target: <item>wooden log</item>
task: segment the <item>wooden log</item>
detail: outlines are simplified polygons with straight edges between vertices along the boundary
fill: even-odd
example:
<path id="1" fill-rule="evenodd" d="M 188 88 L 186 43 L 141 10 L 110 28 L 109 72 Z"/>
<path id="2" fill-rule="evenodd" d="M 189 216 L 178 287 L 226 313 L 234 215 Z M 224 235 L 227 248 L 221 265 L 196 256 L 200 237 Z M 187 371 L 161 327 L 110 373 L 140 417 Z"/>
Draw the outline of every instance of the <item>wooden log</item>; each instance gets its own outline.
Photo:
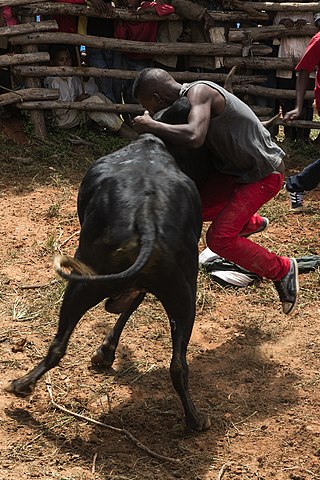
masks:
<path id="1" fill-rule="evenodd" d="M 10 6 L 14 6 L 27 5 L 31 3 L 40 3 L 41 0 L 32 0 L 32 2 L 29 0 L 0 0 L 0 9 L 1 7 Z"/>
<path id="2" fill-rule="evenodd" d="M 282 3 L 276 2 L 254 2 L 243 2 L 244 5 L 247 5 L 258 10 L 268 11 L 283 12 L 293 11 L 296 12 L 313 12 L 320 11 L 320 2 L 280 2 Z"/>
<path id="3" fill-rule="evenodd" d="M 228 0 L 228 2 L 232 8 L 232 9 L 245 11 L 246 13 L 250 15 L 253 15 L 258 11 L 251 6 L 251 1 L 250 3 L 246 2 L 243 2 L 243 0 Z M 224 0 L 220 0 L 220 4 L 221 2 L 223 6 L 224 5 L 227 3 Z"/>
<path id="4" fill-rule="evenodd" d="M 20 7 L 17 12 L 21 15 L 31 14 L 36 15 L 65 14 L 78 16 L 81 15 L 101 18 L 105 18 L 105 14 L 99 12 L 92 7 L 84 5 L 70 4 L 47 2 L 41 2 L 28 7 Z M 243 12 L 229 12 L 211 11 L 210 13 L 216 21 L 229 22 L 235 22 L 245 20 L 268 20 L 268 14 L 264 12 L 258 12 L 254 15 L 249 15 Z M 174 14 L 167 16 L 160 16 L 153 14 L 136 15 L 124 10 L 117 9 L 114 18 L 118 18 L 123 20 L 134 21 L 140 20 L 143 21 L 147 20 L 158 21 L 172 21 L 181 20 L 180 16 Z"/>
<path id="5" fill-rule="evenodd" d="M 44 100 L 46 99 L 51 100 L 55 100 L 59 98 L 59 91 L 55 89 L 35 88 L 29 88 L 27 89 L 23 89 L 8 93 L 2 94 L 0 96 L 0 107 L 2 107 L 11 104 L 18 103 L 22 103 L 26 101 L 35 100 Z"/>
<path id="6" fill-rule="evenodd" d="M 234 85 L 233 87 L 234 93 L 249 94 L 249 95 L 267 97 L 271 98 L 290 99 L 296 99 L 296 91 L 294 90 L 277 89 L 248 84 L 249 85 Z M 314 96 L 314 91 L 307 91 L 305 95 L 305 99 L 309 100 L 313 100 Z"/>
<path id="7" fill-rule="evenodd" d="M 301 58 L 293 59 L 295 58 L 259 57 L 224 57 L 224 66 L 227 68 L 231 68 L 235 66 L 245 67 L 249 69 L 270 70 L 282 69 L 293 70 Z"/>
<path id="8" fill-rule="evenodd" d="M 49 101 L 30 101 L 21 103 L 17 105 L 18 108 L 24 110 L 24 109 L 31 110 L 43 110 L 68 109 L 82 111 L 96 111 L 103 112 L 124 113 L 143 114 L 144 110 L 140 104 L 117 104 L 77 102 L 71 102 L 53 101 L 47 100 Z"/>
<path id="9" fill-rule="evenodd" d="M 310 36 L 310 38 L 318 32 L 318 29 L 314 26 L 308 25 L 300 29 L 288 29 L 283 25 L 269 25 L 271 26 L 246 28 L 233 29 L 233 28 L 229 30 L 228 39 L 229 42 L 241 42 L 249 38 L 253 41 L 257 41 L 269 38 L 277 38 L 285 36 Z"/>
<path id="10" fill-rule="evenodd" d="M 37 32 L 46 31 L 58 30 L 58 23 L 54 20 L 47 20 L 49 21 L 35 22 L 29 22 L 12 26 L 0 27 L 0 36 L 11 36 Z"/>
<path id="11" fill-rule="evenodd" d="M 300 128 L 316 129 L 320 129 L 320 122 L 314 121 L 296 120 L 289 123 L 284 122 L 282 118 L 278 118 L 271 124 L 274 125 L 279 125 L 287 127 L 290 126 Z M 269 119 L 265 119 L 263 120 L 267 120 Z"/>
<path id="12" fill-rule="evenodd" d="M 299 128 L 318 129 L 319 131 L 320 127 L 320 122 L 313 121 L 297 120 L 290 122 L 290 124 L 283 122 L 280 118 L 280 125 L 289 126 L 287 125 Z"/>
<path id="13" fill-rule="evenodd" d="M 234 56 L 241 55 L 242 49 L 242 45 L 226 43 L 222 44 L 200 43 L 199 44 L 178 42 L 173 43 L 143 42 L 124 40 L 120 40 L 112 38 L 57 32 L 53 33 L 41 33 L 28 34 L 10 37 L 9 40 L 12 45 L 30 45 L 53 44 L 80 45 L 84 45 L 90 47 L 123 52 L 138 53 L 148 53 L 152 55 L 169 55 L 173 54 L 182 55 L 203 55 L 214 56 L 218 55 L 223 56 Z M 272 48 L 262 45 L 254 45 L 253 49 L 271 52 Z"/>
<path id="14" fill-rule="evenodd" d="M 63 67 L 41 66 L 18 66 L 14 68 L 14 73 L 26 77 L 66 76 L 89 77 L 100 78 L 135 79 L 140 72 L 135 71 L 112 69 L 101 69 L 93 67 Z M 172 76 L 178 81 L 192 82 L 198 80 L 209 80 L 220 83 L 224 82 L 228 74 L 216 73 L 175 72 L 171 72 Z M 264 83 L 267 79 L 267 77 L 263 75 L 233 75 L 233 83 Z"/>
<path id="15" fill-rule="evenodd" d="M 273 114 L 273 109 L 269 107 L 266 107 L 254 105 L 249 105 L 249 106 L 255 114 L 259 117 L 267 117 Z"/>
<path id="16" fill-rule="evenodd" d="M 48 101 L 27 101 L 16 105 L 20 109 L 32 110 L 63 109 L 71 109 L 81 111 L 97 111 L 101 112 L 126 113 L 141 114 L 145 111 L 140 105 L 128 104 L 105 104 L 74 102 Z M 296 121 L 290 123 L 290 126 L 294 126 L 304 128 L 320 129 L 320 122 L 296 120 Z M 262 107 L 256 108 L 258 107 L 250 106 L 253 110 L 259 113 L 268 113 Z M 275 124 L 282 125 L 286 125 L 280 118 Z"/>
<path id="17" fill-rule="evenodd" d="M 10 54 L 5 54 L 0 56 L 0 67 L 14 65 L 32 64 L 39 62 L 50 62 L 50 56 L 48 52 L 37 52 L 39 53 L 34 53 L 16 54 L 18 53 Z"/>
<path id="18" fill-rule="evenodd" d="M 39 138 L 42 139 L 46 137 L 46 127 L 45 120 L 43 112 L 32 112 L 30 117 L 34 128 L 34 135 Z M 25 84 L 27 88 L 40 88 L 41 84 L 40 79 L 36 78 L 25 78 Z M 22 53 L 38 53 L 38 46 L 27 43 L 23 45 L 21 49 Z M 33 16 L 28 16 L 20 18 L 22 23 L 28 23 L 33 22 L 34 18 Z M 15 38 L 14 36 L 10 38 Z"/>

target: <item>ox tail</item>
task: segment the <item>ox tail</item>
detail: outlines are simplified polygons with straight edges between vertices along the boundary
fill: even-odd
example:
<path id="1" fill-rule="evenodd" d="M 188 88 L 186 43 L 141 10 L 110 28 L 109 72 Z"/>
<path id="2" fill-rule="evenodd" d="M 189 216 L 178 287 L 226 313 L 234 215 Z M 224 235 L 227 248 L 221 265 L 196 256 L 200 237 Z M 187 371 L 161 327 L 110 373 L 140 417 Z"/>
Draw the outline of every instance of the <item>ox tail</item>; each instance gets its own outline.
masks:
<path id="1" fill-rule="evenodd" d="M 61 255 L 57 253 L 54 256 L 53 263 L 55 271 L 63 278 L 66 280 L 96 282 L 114 282 L 131 279 L 134 276 L 141 271 L 141 270 L 146 264 L 150 257 L 154 247 L 155 239 L 155 232 L 154 229 L 148 235 L 143 236 L 140 251 L 134 263 L 124 271 L 116 273 L 98 275 L 92 268 L 75 258 L 65 255 Z M 69 274 L 64 270 L 65 268 L 73 270 Z"/>

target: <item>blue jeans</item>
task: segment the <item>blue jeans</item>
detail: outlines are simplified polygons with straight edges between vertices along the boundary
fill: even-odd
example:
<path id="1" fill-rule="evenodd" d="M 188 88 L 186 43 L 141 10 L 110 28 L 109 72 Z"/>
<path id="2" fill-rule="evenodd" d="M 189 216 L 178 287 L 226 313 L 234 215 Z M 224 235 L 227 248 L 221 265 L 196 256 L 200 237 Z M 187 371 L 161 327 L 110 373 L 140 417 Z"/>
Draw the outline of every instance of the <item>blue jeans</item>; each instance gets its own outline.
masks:
<path id="1" fill-rule="evenodd" d="M 309 191 L 315 188 L 320 182 L 320 159 L 318 159 L 301 171 L 299 174 L 289 177 L 286 183 L 286 189 L 290 192 L 298 192 Z"/>
<path id="2" fill-rule="evenodd" d="M 94 67 L 104 69 L 113 69 L 113 55 L 112 51 L 102 49 L 98 49 L 87 47 L 87 57 L 90 67 Z M 100 91 L 114 103 L 116 103 L 116 99 L 114 94 L 113 85 L 113 78 L 108 78 L 103 77 L 95 79 Z"/>

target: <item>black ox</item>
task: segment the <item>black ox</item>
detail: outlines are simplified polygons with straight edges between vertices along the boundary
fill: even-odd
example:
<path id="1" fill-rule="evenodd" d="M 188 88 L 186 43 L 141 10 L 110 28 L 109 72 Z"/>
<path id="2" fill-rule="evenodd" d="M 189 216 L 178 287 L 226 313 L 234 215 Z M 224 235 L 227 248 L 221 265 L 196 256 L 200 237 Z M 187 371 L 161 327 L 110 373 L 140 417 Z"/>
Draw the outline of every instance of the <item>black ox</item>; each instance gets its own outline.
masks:
<path id="1" fill-rule="evenodd" d="M 65 353 L 69 339 L 75 327 L 86 311 L 105 299 L 134 290 L 141 292 L 119 317 L 113 329 L 104 340 L 92 358 L 92 362 L 107 367 L 111 367 L 122 330 L 131 314 L 136 310 L 147 292 L 154 294 L 161 302 L 170 320 L 173 350 L 170 371 L 174 387 L 180 397 L 184 410 L 186 423 L 189 428 L 199 431 L 209 427 L 210 421 L 207 415 L 197 410 L 188 392 L 188 370 L 186 354 L 195 316 L 197 275 L 198 271 L 198 243 L 202 228 L 200 198 L 194 182 L 183 173 L 162 141 L 154 135 L 144 133 L 137 140 L 117 151 L 99 159 L 90 167 L 81 184 L 78 197 L 78 214 L 81 226 L 79 245 L 74 259 L 66 256 L 56 258 L 56 269 L 68 282 L 60 311 L 58 330 L 45 358 L 28 374 L 11 382 L 7 390 L 19 396 L 27 396 L 32 393 L 37 381 L 48 371 L 57 365 Z M 199 185 L 203 180 L 205 172 L 200 169 L 200 175 L 193 169 L 195 150 L 190 154 L 182 149 L 176 150 L 169 146 L 177 156 L 182 167 Z M 188 112 L 187 102 L 183 99 L 163 112 L 162 120 L 173 123 L 180 123 L 186 119 Z M 198 151 L 205 165 L 206 151 Z M 66 273 L 62 266 L 71 267 L 72 273 Z"/>

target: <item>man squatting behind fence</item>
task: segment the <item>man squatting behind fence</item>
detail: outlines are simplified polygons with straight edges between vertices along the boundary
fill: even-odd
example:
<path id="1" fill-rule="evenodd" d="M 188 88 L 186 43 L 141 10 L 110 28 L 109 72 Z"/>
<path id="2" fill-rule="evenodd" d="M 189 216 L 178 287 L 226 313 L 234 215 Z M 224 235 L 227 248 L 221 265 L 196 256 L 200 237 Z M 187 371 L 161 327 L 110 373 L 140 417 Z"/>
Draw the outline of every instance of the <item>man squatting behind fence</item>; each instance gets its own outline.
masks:
<path id="1" fill-rule="evenodd" d="M 195 149 L 205 144 L 212 153 L 212 161 L 217 172 L 210 176 L 201 191 L 203 221 L 212 221 L 207 233 L 207 241 L 208 247 L 222 257 L 262 277 L 273 280 L 281 301 L 283 312 L 288 315 L 293 312 L 298 302 L 299 289 L 298 268 L 295 259 L 277 255 L 254 243 L 246 237 L 252 234 L 260 232 L 268 226 L 268 220 L 255 213 L 279 192 L 282 186 L 284 177 L 284 152 L 271 138 L 270 134 L 261 124 L 258 118 L 246 104 L 220 86 L 210 81 L 198 81 L 183 85 L 175 81 L 169 73 L 161 69 L 144 69 L 135 80 L 133 93 L 147 111 L 142 115 L 135 118 L 135 129 L 140 133 L 152 133 L 169 142 L 186 146 Z M 191 107 L 187 124 L 173 125 L 159 122 L 151 118 L 155 113 L 171 105 L 182 96 L 187 96 Z"/>
<path id="2" fill-rule="evenodd" d="M 54 88 L 59 90 L 59 99 L 65 102 L 76 102 L 103 104 L 112 104 L 112 102 L 100 92 L 92 77 L 86 81 L 82 81 L 77 77 L 74 76 L 46 77 L 43 84 L 48 88 Z M 57 109 L 54 113 L 58 126 L 66 129 L 70 129 L 90 119 L 102 127 L 107 128 L 110 132 L 114 132 L 120 136 L 131 139 L 137 138 L 137 133 L 125 124 L 119 116 L 112 112 L 94 111 L 82 112 L 72 109 Z M 72 66 L 72 61 L 70 53 L 66 46 L 58 46 L 51 54 L 51 61 L 54 66 Z"/>

